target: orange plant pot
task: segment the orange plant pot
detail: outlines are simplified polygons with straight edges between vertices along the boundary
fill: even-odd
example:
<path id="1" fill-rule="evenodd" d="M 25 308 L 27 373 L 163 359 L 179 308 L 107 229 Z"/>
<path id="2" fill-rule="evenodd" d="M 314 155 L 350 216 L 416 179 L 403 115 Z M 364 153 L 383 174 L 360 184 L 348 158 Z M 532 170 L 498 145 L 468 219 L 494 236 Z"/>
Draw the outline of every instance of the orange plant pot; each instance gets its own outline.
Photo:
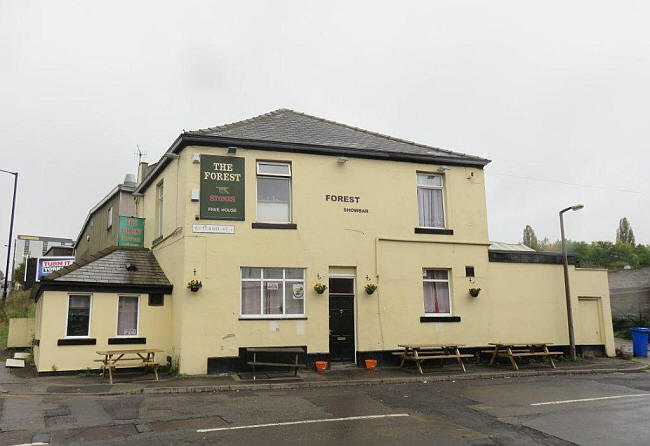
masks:
<path id="1" fill-rule="evenodd" d="M 328 363 L 327 361 L 315 361 L 316 370 L 319 372 L 323 372 L 327 369 Z"/>
<path id="2" fill-rule="evenodd" d="M 376 368 L 377 364 L 377 360 L 373 359 L 365 359 L 365 364 L 367 369 L 369 370 L 373 370 Z"/>

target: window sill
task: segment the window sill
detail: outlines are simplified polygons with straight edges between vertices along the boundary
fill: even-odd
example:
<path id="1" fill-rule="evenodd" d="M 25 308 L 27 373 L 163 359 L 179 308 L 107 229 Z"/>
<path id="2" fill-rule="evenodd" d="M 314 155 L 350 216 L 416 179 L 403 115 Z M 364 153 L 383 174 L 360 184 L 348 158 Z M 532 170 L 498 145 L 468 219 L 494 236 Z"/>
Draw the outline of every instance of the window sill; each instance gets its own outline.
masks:
<path id="1" fill-rule="evenodd" d="M 255 229 L 297 229 L 297 225 L 293 223 L 254 223 L 256 222 L 252 223 L 252 228 Z"/>
<path id="2" fill-rule="evenodd" d="M 453 235 L 453 229 L 437 228 L 433 228 L 417 227 L 413 230 L 417 234 L 432 234 L 449 235 Z"/>
<path id="3" fill-rule="evenodd" d="M 144 337 L 113 337 L 115 338 L 109 338 L 108 340 L 108 344 L 110 345 L 129 344 L 146 344 L 146 338 Z"/>
<path id="4" fill-rule="evenodd" d="M 58 346 L 77 345 L 96 345 L 96 338 L 85 338 L 81 337 L 79 338 L 63 338 L 58 340 L 57 343 Z"/>
<path id="5" fill-rule="evenodd" d="M 259 317 L 253 316 L 251 317 L 239 317 L 239 319 L 237 320 L 244 321 L 250 320 L 257 321 L 268 321 L 289 320 L 305 320 L 309 319 L 305 316 L 289 316 L 281 317 L 283 316 L 275 317 Z"/>
<path id="6" fill-rule="evenodd" d="M 422 323 L 429 322 L 460 322 L 462 317 L 458 316 L 421 316 L 420 318 L 420 322 Z"/>

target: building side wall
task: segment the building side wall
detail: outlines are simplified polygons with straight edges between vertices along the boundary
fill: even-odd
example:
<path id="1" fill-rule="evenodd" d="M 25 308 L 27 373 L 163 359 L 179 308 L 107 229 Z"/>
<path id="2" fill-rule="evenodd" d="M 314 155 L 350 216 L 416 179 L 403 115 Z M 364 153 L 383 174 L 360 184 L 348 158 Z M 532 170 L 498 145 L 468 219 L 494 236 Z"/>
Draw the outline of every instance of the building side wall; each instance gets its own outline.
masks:
<path id="1" fill-rule="evenodd" d="M 488 338 L 493 342 L 508 342 L 519 339 L 523 342 L 534 341 L 550 342 L 560 345 L 569 345 L 568 327 L 562 265 L 519 264 L 507 263 L 490 263 L 490 293 L 492 303 L 485 322 L 489 324 Z M 587 345 L 604 345 L 607 355 L 614 357 L 615 353 L 606 270 L 597 270 L 577 269 L 571 265 L 570 270 L 571 295 L 576 343 Z M 599 337 L 585 334 L 586 327 L 580 326 L 587 321 L 581 311 L 589 311 L 590 307 L 580 304 L 587 298 L 593 298 L 597 301 Z"/>
<path id="2" fill-rule="evenodd" d="M 165 357 L 172 354 L 170 331 L 172 300 L 170 296 L 165 295 L 165 306 L 148 306 L 148 294 L 140 294 L 139 319 L 139 330 L 138 337 L 146 337 L 146 345 L 108 345 L 108 339 L 116 337 L 117 327 L 118 295 L 138 295 L 130 293 L 92 293 L 90 337 L 96 339 L 96 345 L 57 345 L 57 341 L 65 337 L 69 293 L 62 291 L 44 291 L 39 300 L 43 314 L 47 314 L 47 318 L 41 318 L 36 331 L 40 341 L 38 352 L 35 356 L 38 373 L 55 371 L 78 370 L 89 368 L 96 369 L 99 364 L 93 360 L 100 359 L 96 351 L 116 349 L 137 348 L 159 348 L 164 351 L 156 355 L 157 360 L 164 361 Z"/>
<path id="3" fill-rule="evenodd" d="M 78 260 L 85 258 L 99 251 L 108 247 L 117 245 L 119 218 L 120 194 L 118 193 L 112 199 L 107 202 L 91 216 L 83 232 L 79 238 L 79 242 L 75 248 L 75 258 Z M 109 208 L 113 208 L 112 223 L 110 229 L 108 225 Z"/>

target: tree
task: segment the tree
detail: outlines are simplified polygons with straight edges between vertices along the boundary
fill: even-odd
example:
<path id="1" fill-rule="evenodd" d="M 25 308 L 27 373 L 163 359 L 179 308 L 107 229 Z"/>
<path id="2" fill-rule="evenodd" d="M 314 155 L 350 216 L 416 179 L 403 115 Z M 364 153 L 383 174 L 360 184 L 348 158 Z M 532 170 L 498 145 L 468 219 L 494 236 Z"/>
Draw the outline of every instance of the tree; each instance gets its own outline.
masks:
<path id="1" fill-rule="evenodd" d="M 25 262 L 23 262 L 14 269 L 13 278 L 14 283 L 17 283 L 22 285 L 24 284 L 25 268 L 26 267 Z"/>
<path id="2" fill-rule="evenodd" d="M 539 250 L 539 244 L 534 229 L 530 225 L 526 225 L 523 232 L 523 244 L 535 250 Z"/>
<path id="3" fill-rule="evenodd" d="M 616 243 L 623 243 L 628 244 L 634 246 L 635 244 L 635 240 L 632 228 L 631 227 L 627 218 L 623 217 L 619 222 L 619 226 L 616 233 Z"/>

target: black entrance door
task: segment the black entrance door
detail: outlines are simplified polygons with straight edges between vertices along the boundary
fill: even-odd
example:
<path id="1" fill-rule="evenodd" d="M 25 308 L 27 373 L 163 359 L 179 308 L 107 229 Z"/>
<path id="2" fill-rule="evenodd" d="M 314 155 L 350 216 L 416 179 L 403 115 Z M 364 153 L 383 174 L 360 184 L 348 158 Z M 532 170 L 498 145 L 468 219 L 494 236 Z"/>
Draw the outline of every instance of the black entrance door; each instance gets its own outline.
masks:
<path id="1" fill-rule="evenodd" d="M 354 303 L 354 278 L 330 278 L 329 283 L 329 317 L 330 339 L 329 344 L 331 361 L 354 361 L 355 349 Z"/>

